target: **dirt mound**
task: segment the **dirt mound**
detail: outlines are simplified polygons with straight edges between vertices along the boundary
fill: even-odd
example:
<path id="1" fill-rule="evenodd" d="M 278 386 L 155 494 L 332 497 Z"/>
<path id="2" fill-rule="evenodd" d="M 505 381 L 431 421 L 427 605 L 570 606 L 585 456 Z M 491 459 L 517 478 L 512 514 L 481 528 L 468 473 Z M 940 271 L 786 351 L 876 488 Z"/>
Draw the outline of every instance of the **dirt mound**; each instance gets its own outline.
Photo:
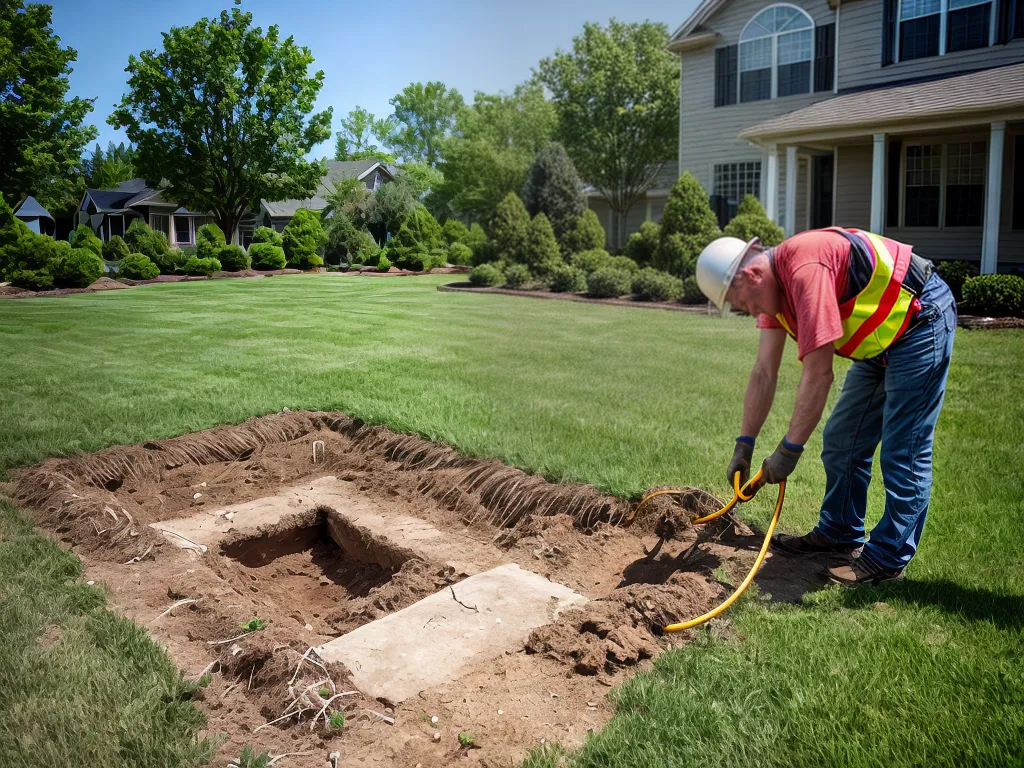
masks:
<path id="1" fill-rule="evenodd" d="M 113 279 L 104 276 L 97 280 L 88 287 L 88 290 L 95 292 L 124 289 L 131 287 L 121 283 Z"/>

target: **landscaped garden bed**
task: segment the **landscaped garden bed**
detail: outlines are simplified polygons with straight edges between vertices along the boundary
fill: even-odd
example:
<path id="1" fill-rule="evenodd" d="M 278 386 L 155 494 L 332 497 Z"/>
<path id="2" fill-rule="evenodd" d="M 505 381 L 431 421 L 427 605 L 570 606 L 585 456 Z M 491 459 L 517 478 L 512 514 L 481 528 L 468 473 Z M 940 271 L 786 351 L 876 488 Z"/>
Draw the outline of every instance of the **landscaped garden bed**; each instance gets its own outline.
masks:
<path id="1" fill-rule="evenodd" d="M 584 292 L 556 292 L 514 289 L 498 287 L 477 286 L 465 281 L 436 286 L 438 291 L 445 291 L 483 293 L 529 297 L 543 299 L 556 299 L 586 303 L 622 306 L 685 312 L 700 314 L 718 314 L 717 310 L 710 303 L 696 304 L 681 304 L 677 302 L 659 302 L 636 300 L 628 297 L 606 298 L 596 298 L 589 296 Z"/>
<path id="2" fill-rule="evenodd" d="M 229 734 L 222 755 L 236 755 L 244 745 L 325 758 L 344 734 L 346 765 L 368 758 L 395 764 L 447 765 L 464 747 L 458 736 L 471 732 L 482 763 L 509 764 L 544 737 L 574 746 L 609 717 L 604 694 L 626 671 L 689 639 L 689 633 L 665 636 L 660 626 L 701 614 L 729 591 L 715 572 L 743 573 L 753 560 L 756 534 L 729 519 L 698 534 L 691 527 L 647 557 L 659 513 L 670 509 L 686 519 L 718 507 L 717 499 L 693 488 L 647 510 L 628 530 L 620 525 L 634 503 L 579 485 L 555 484 L 492 460 L 470 459 L 447 446 L 362 423 L 339 413 L 294 412 L 253 419 L 241 425 L 45 462 L 16 472 L 7 491 L 42 526 L 70 546 L 86 565 L 86 578 L 109 585 L 115 605 L 148 628 L 190 678 L 202 682 L 197 701 L 210 720 L 210 731 Z M 405 623 L 383 640 L 395 654 L 387 675 L 369 675 L 360 664 L 337 662 L 352 649 L 331 650 L 402 610 L 412 618 L 429 609 L 433 628 Z M 524 625 L 514 603 L 469 598 L 471 583 L 500 574 L 546 584 L 561 597 Z M 794 599 L 818 581 L 793 562 L 771 560 L 758 579 L 775 598 Z M 450 654 L 462 659 L 440 684 L 417 686 L 416 675 L 443 674 L 429 667 Z M 452 621 L 473 624 L 466 636 L 444 634 Z M 431 639 L 447 642 L 444 652 L 429 649 Z M 392 696 L 387 686 L 404 680 L 406 687 Z"/>

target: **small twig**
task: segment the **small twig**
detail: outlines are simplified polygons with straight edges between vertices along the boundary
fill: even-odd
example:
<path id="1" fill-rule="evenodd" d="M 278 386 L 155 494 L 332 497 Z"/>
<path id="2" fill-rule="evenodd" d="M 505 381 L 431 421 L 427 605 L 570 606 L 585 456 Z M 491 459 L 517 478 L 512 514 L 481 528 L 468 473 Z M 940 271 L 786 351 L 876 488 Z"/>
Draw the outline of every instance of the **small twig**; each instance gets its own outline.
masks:
<path id="1" fill-rule="evenodd" d="M 282 721 L 298 714 L 303 710 L 300 709 L 286 714 L 272 721 L 266 723 L 254 729 L 253 734 L 269 726 Z"/>
<path id="2" fill-rule="evenodd" d="M 196 681 L 200 680 L 216 666 L 220 663 L 219 659 L 216 659 L 206 666 L 196 677 Z"/>
<path id="3" fill-rule="evenodd" d="M 395 719 L 393 718 L 368 709 L 362 710 L 374 715 L 390 725 L 395 725 Z"/>
<path id="4" fill-rule="evenodd" d="M 122 565 L 127 565 L 137 563 L 146 557 L 153 548 L 154 545 L 151 544 L 147 550 L 142 554 L 132 558 Z"/>
<path id="5" fill-rule="evenodd" d="M 307 752 L 286 753 L 272 757 L 268 762 L 268 766 L 272 766 L 278 761 L 284 758 L 294 756 L 307 756 L 315 753 L 311 751 L 305 751 Z"/>
<path id="6" fill-rule="evenodd" d="M 464 603 L 457 598 L 455 594 L 452 586 L 449 587 L 453 600 L 457 603 L 467 609 L 477 612 L 480 612 L 476 606 L 471 606 Z"/>
<path id="7" fill-rule="evenodd" d="M 207 547 L 192 540 L 172 530 L 162 528 L 159 529 L 162 533 L 174 535 L 190 544 L 195 548 L 205 553 L 207 551 Z"/>
<path id="8" fill-rule="evenodd" d="M 208 645 L 212 646 L 226 644 L 243 638 L 254 633 L 252 632 L 246 632 L 242 634 L 235 637 L 224 640 L 214 641 L 208 641 Z"/>
<path id="9" fill-rule="evenodd" d="M 256 665 L 254 664 L 251 670 L 248 685 L 247 690 L 251 690 L 251 685 Z"/>
<path id="10" fill-rule="evenodd" d="M 221 695 L 220 698 L 225 698 L 228 693 L 236 687 L 237 687 L 238 683 L 236 682 L 228 686 Z"/>
<path id="11" fill-rule="evenodd" d="M 184 599 L 176 602 L 150 622 L 151 625 L 164 616 L 172 612 L 176 608 L 188 604 L 197 603 L 200 599 Z"/>
<path id="12" fill-rule="evenodd" d="M 343 694 L 336 694 L 328 699 L 314 717 L 311 723 L 310 731 L 314 730 L 320 716 L 324 715 L 325 725 L 329 724 L 326 713 L 327 709 L 334 700 L 341 697 Z"/>

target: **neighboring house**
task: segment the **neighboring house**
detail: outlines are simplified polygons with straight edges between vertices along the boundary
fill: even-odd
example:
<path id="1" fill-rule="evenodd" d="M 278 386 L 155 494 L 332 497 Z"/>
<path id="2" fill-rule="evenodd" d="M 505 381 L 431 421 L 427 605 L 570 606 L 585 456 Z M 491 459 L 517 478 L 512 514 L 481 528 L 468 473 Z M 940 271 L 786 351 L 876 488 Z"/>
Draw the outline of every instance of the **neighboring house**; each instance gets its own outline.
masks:
<path id="1" fill-rule="evenodd" d="M 33 232 L 53 237 L 56 229 L 56 222 L 50 213 L 32 197 L 28 196 L 14 212 L 15 217 L 21 220 Z"/>
<path id="2" fill-rule="evenodd" d="M 623 232 L 619 233 L 619 219 L 616 213 L 611 207 L 607 198 L 590 185 L 586 186 L 584 192 L 587 198 L 589 208 L 597 214 L 605 231 L 608 250 L 615 250 L 625 242 L 629 235 L 638 231 L 643 223 L 648 221 L 659 222 L 670 190 L 679 175 L 678 163 L 671 161 L 664 164 L 657 174 L 654 181 L 643 197 L 627 211 Z"/>
<path id="3" fill-rule="evenodd" d="M 674 34 L 668 47 L 681 58 L 679 169 L 692 171 L 710 193 L 736 202 L 748 193 L 755 194 L 787 233 L 831 225 L 866 228 L 912 244 L 927 258 L 978 260 L 984 273 L 1024 266 L 1024 0 L 802 0 L 781 4 L 751 0 L 705 0 Z"/>
<path id="4" fill-rule="evenodd" d="M 119 183 L 116 190 L 86 190 L 79 208 L 77 224 L 88 223 L 104 242 L 115 236 L 123 236 L 133 219 L 140 218 L 155 230 L 163 232 L 173 246 L 183 247 L 195 244 L 197 231 L 204 224 L 216 220 L 210 212 L 191 211 L 168 199 L 163 191 L 149 187 L 142 178 Z M 315 196 L 304 200 L 262 201 L 260 210 L 251 212 L 238 226 L 235 241 L 247 248 L 257 226 L 272 226 L 280 232 L 298 209 L 303 208 L 320 211 L 326 206 L 325 196 L 329 195 L 334 183 L 344 178 L 354 177 L 365 183 L 367 189 L 374 191 L 394 178 L 393 172 L 376 160 L 346 162 L 328 161 L 327 172 Z"/>

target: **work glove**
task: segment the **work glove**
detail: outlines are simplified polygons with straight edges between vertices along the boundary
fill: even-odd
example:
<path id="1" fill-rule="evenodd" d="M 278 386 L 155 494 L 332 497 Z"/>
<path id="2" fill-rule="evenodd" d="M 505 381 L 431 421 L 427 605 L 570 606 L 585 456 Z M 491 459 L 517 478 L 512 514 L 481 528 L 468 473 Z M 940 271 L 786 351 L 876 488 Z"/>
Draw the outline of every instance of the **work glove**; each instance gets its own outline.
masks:
<path id="1" fill-rule="evenodd" d="M 802 453 L 802 446 L 794 447 L 787 445 L 787 441 L 783 439 L 774 452 L 763 461 L 761 469 L 762 477 L 758 487 L 768 484 L 777 484 L 787 479 L 794 469 Z"/>
<path id="2" fill-rule="evenodd" d="M 750 443 L 744 440 L 737 440 L 735 446 L 733 457 L 727 468 L 727 484 L 729 488 L 733 488 L 734 477 L 737 471 L 740 473 L 740 486 L 742 487 L 747 481 L 749 477 L 754 446 Z"/>

